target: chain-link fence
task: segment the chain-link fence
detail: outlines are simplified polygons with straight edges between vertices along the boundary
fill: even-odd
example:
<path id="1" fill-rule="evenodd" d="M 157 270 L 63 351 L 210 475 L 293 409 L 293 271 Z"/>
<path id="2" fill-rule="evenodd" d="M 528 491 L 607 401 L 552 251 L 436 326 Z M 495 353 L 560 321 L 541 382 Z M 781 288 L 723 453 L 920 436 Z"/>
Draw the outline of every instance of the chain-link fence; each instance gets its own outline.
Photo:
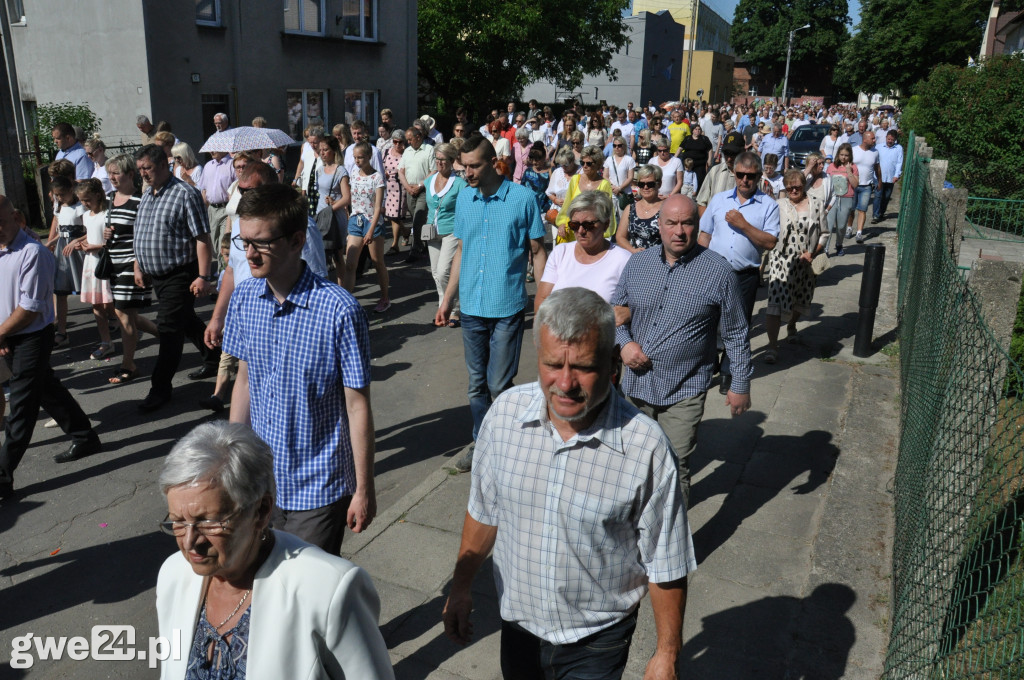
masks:
<path id="1" fill-rule="evenodd" d="M 920 157 L 911 134 L 902 190 L 899 224 L 899 312 L 901 375 L 901 438 L 895 480 L 895 536 L 893 552 L 893 596 L 891 633 L 884 680 L 911 678 L 1024 678 L 1024 569 L 1020 557 L 1024 511 L 1024 409 L 1018 397 L 1007 390 L 1007 374 L 1021 378 L 1020 368 L 1010 360 L 984 321 L 980 304 L 950 255 L 945 207 L 931 186 L 928 160 Z"/>

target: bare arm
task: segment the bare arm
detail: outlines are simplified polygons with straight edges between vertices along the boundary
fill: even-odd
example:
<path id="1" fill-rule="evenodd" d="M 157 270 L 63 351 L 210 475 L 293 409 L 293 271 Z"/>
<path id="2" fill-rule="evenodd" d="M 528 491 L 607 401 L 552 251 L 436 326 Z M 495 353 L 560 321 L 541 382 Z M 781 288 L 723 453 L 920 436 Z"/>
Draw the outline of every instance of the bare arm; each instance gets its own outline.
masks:
<path id="1" fill-rule="evenodd" d="M 454 253 L 449 275 L 449 280 L 442 303 L 439 307 L 435 317 L 435 326 L 445 326 L 448 322 L 452 305 L 451 301 L 458 290 L 461 264 L 462 245 L 461 240 L 457 239 L 456 249 Z M 536 263 L 535 265 L 535 277 L 538 279 L 542 277 L 537 274 Z"/>
<path id="2" fill-rule="evenodd" d="M 208 323 L 204 335 L 204 343 L 212 349 L 220 346 L 223 339 L 223 332 L 225 325 L 226 316 L 230 300 L 234 287 L 234 279 L 233 268 L 229 264 L 225 269 L 214 310 Z"/>
<path id="3" fill-rule="evenodd" d="M 699 245 L 706 248 L 709 247 L 711 240 L 711 235 L 705 232 L 699 231 L 697 241 Z M 699 212 L 703 213 L 704 206 L 700 208 Z"/>
<path id="4" fill-rule="evenodd" d="M 676 179 L 673 189 L 670 193 L 673 194 L 679 194 L 682 186 L 683 178 L 683 173 L 681 169 L 675 173 Z"/>
<path id="5" fill-rule="evenodd" d="M 616 245 L 625 249 L 630 252 L 638 252 L 642 249 L 635 248 L 629 243 L 628 234 L 628 225 L 629 217 L 632 206 L 628 205 L 622 211 L 616 230 L 615 239 Z"/>
<path id="6" fill-rule="evenodd" d="M 538 282 L 537 291 L 535 296 L 534 311 L 535 314 L 545 299 L 552 291 L 554 284 L 549 282 Z"/>
<path id="7" fill-rule="evenodd" d="M 472 632 L 469 617 L 472 607 L 471 585 L 474 577 L 494 546 L 498 527 L 483 524 L 477 521 L 467 512 L 465 516 L 464 524 L 459 552 L 452 580 L 450 593 L 442 614 L 445 632 L 448 637 L 458 644 L 465 645 L 471 640 Z"/>
<path id="8" fill-rule="evenodd" d="M 375 449 L 375 438 L 369 386 L 362 388 L 344 388 L 345 402 L 349 425 L 356 477 L 356 489 L 348 509 L 347 524 L 352 531 L 359 533 L 369 526 L 376 514 L 376 504 L 373 468 Z"/>
<path id="9" fill-rule="evenodd" d="M 656 652 L 647 665 L 643 680 L 667 680 L 676 678 L 675 667 L 682 644 L 682 628 L 687 596 L 687 578 L 667 583 L 649 583 L 651 603 L 655 621 L 657 640 Z"/>
<path id="10" fill-rule="evenodd" d="M 349 183 L 349 178 L 346 176 L 341 178 L 336 186 L 339 190 L 340 195 L 338 199 L 331 204 L 334 211 L 338 211 L 348 207 L 351 203 L 351 195 Z"/>
<path id="11" fill-rule="evenodd" d="M 531 239 L 530 246 L 533 255 L 534 271 L 535 277 L 538 281 L 542 279 L 546 264 L 547 254 L 544 248 L 543 239 Z"/>
<path id="12" fill-rule="evenodd" d="M 237 375 L 232 392 L 229 416 L 230 422 L 246 425 L 251 425 L 247 362 L 239 359 Z"/>

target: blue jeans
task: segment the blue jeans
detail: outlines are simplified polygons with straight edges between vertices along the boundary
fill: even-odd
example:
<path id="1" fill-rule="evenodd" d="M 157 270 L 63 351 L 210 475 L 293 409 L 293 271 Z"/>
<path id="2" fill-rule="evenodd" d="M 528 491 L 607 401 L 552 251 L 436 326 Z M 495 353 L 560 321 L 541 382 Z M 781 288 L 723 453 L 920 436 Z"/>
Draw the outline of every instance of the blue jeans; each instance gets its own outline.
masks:
<path id="1" fill-rule="evenodd" d="M 890 182 L 882 182 L 880 190 L 876 190 L 874 198 L 874 218 L 879 219 L 884 218 L 887 211 L 889 202 L 893 193 L 894 183 Z"/>
<path id="2" fill-rule="evenodd" d="M 465 359 L 468 373 L 468 395 L 473 421 L 473 438 L 475 442 L 482 421 L 491 403 L 499 394 L 513 385 L 513 380 L 518 371 L 524 328 L 525 310 L 511 316 L 502 318 L 488 318 L 462 314 L 461 319 Z"/>
<path id="3" fill-rule="evenodd" d="M 871 202 L 872 185 L 868 184 L 869 185 L 860 185 L 855 189 L 856 209 L 857 211 L 866 213 Z"/>
<path id="4" fill-rule="evenodd" d="M 571 644 L 553 644 L 533 635 L 517 624 L 502 621 L 500 658 L 503 680 L 619 680 L 623 674 L 638 615 L 634 612 L 612 626 Z"/>

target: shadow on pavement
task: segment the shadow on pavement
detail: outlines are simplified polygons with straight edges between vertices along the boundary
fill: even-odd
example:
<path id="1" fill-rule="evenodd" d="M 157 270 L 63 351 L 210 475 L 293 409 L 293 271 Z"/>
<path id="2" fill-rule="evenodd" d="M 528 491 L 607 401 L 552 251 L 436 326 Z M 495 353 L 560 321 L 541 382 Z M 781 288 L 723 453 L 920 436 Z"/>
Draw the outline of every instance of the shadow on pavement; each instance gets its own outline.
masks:
<path id="1" fill-rule="evenodd" d="M 856 593 L 846 585 L 835 583 L 819 585 L 806 599 L 787 596 L 768 597 L 707 616 L 701 620 L 701 631 L 683 646 L 679 667 L 687 677 L 701 680 L 763 678 L 795 678 L 819 680 L 838 680 L 844 676 L 850 651 L 856 639 L 855 628 L 846 613 L 856 601 Z"/>
<path id="2" fill-rule="evenodd" d="M 440 452 L 454 453 L 460 450 L 471 441 L 472 420 L 468 404 L 464 406 L 454 407 L 428 414 L 376 431 L 376 444 L 378 451 L 398 449 L 383 459 L 378 459 L 374 466 L 375 475 L 379 476 L 385 472 L 432 458 Z"/>
<path id="3" fill-rule="evenodd" d="M 104 603 L 123 602 L 155 586 L 160 564 L 176 549 L 173 539 L 156 532 L 144 535 L 57 554 L 17 564 L 0 571 L 0 576 L 13 577 L 38 569 L 46 571 L 33 578 L 20 581 L 4 590 L 3 605 L 0 609 L 0 630 L 8 630 L 23 623 L 65 611 L 84 603 Z"/>

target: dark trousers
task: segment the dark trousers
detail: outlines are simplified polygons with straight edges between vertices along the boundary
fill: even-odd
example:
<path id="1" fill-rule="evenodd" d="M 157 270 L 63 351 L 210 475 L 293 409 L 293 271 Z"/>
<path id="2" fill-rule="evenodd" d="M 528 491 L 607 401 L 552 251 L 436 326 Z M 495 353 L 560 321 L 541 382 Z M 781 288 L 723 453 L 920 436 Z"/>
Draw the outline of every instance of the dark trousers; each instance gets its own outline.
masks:
<path id="1" fill-rule="evenodd" d="M 749 327 L 757 294 L 759 274 L 758 268 L 754 267 L 735 272 L 739 283 L 739 287 L 744 311 Z M 731 375 L 730 366 L 730 361 L 727 353 L 723 352 L 721 363 L 720 373 L 724 376 Z"/>
<path id="2" fill-rule="evenodd" d="M 173 378 L 178 369 L 183 351 L 184 341 L 186 336 L 200 352 L 204 364 L 216 369 L 219 363 L 220 349 L 212 350 L 206 346 L 204 341 L 205 325 L 198 317 L 194 309 L 195 297 L 189 288 L 198 275 L 198 264 L 194 262 L 175 269 L 165 274 L 152 277 L 158 304 L 157 323 L 159 335 L 159 355 L 151 379 L 152 391 L 167 396 L 171 395 Z"/>
<path id="3" fill-rule="evenodd" d="M 39 331 L 8 337 L 7 342 L 10 351 L 5 357 L 12 374 L 10 381 L 10 412 L 6 420 L 4 441 L 0 449 L 0 482 L 13 482 L 13 474 L 29 446 L 40 408 L 44 408 L 56 421 L 62 430 L 77 442 L 84 442 L 95 436 L 90 421 L 74 398 L 55 375 L 50 365 L 50 357 L 54 340 L 53 325 Z"/>
<path id="4" fill-rule="evenodd" d="M 882 182 L 880 190 L 876 188 L 874 198 L 874 218 L 881 219 L 885 217 L 894 187 L 894 182 Z"/>
<path id="5" fill-rule="evenodd" d="M 309 543 L 317 546 L 332 555 L 339 556 L 347 520 L 347 512 L 353 496 L 345 496 L 330 505 L 305 511 L 292 511 L 284 510 L 275 505 L 272 512 L 271 520 L 272 528 L 290 533 Z"/>
<path id="6" fill-rule="evenodd" d="M 632 636 L 636 626 L 637 616 L 635 612 L 618 623 L 572 644 L 553 644 L 533 635 L 517 624 L 506 621 L 502 622 L 500 655 L 503 680 L 618 680 L 622 676 L 627 660 Z"/>

